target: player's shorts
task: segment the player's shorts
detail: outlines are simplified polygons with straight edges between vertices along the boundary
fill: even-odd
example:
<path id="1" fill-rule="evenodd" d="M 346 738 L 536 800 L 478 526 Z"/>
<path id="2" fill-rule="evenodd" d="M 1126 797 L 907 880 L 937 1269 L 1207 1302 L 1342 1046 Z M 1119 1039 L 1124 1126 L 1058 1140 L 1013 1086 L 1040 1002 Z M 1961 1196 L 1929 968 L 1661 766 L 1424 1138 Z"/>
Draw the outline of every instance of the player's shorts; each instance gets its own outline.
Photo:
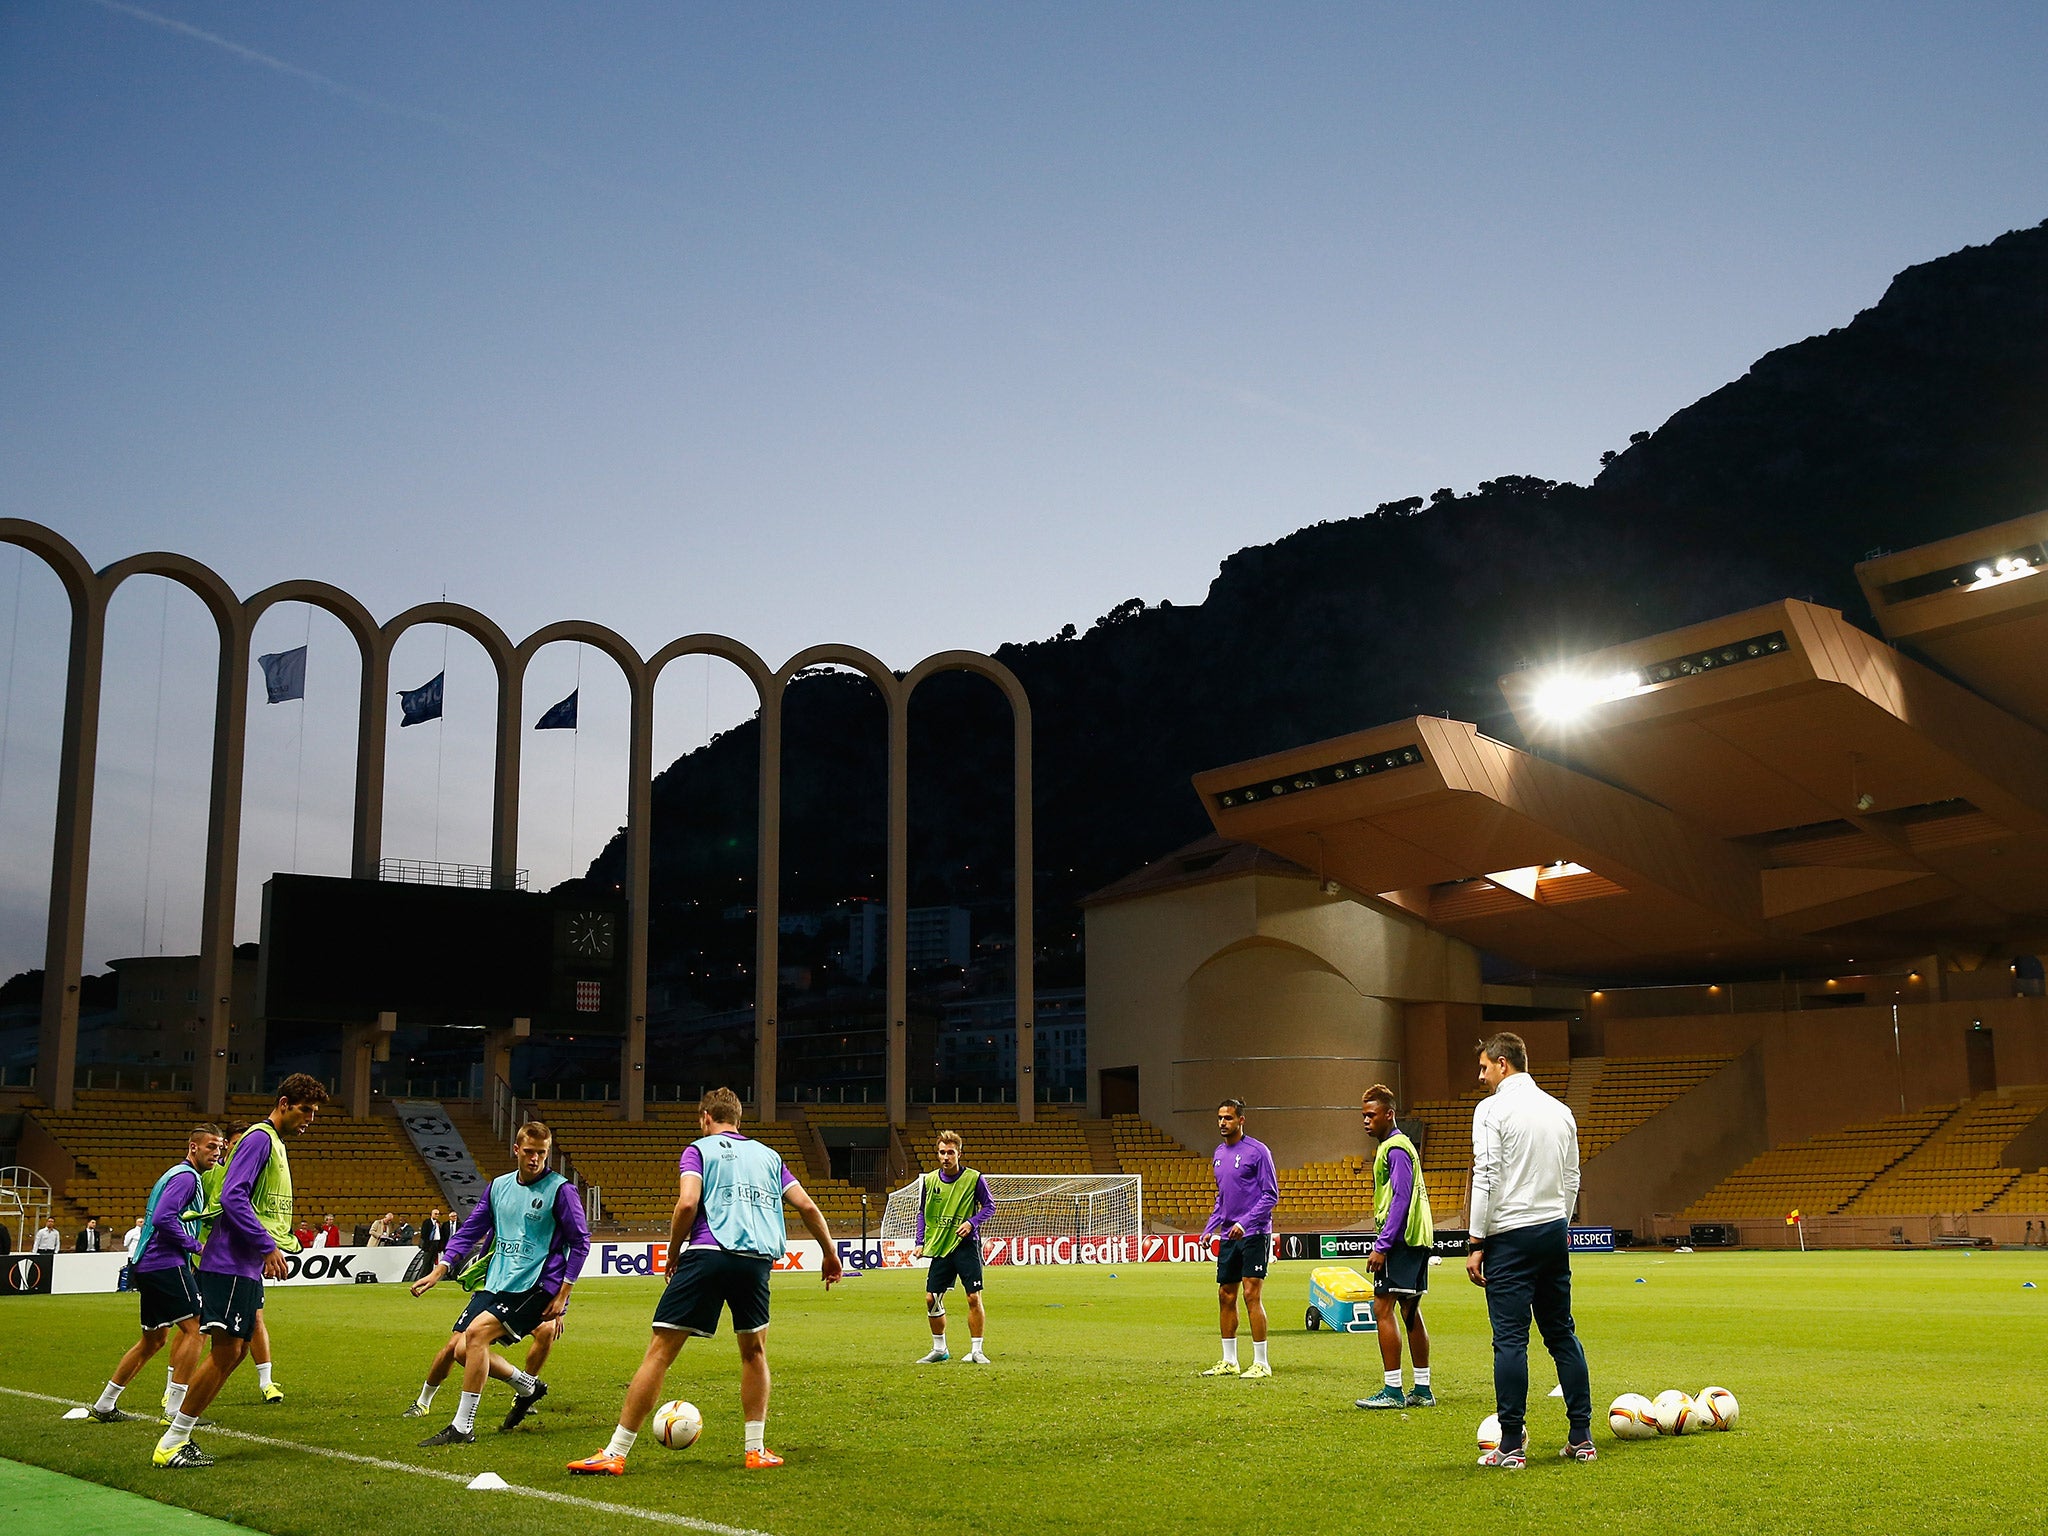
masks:
<path id="1" fill-rule="evenodd" d="M 530 1334 L 540 1323 L 553 1298 L 553 1292 L 543 1287 L 536 1287 L 518 1292 L 477 1292 L 475 1297 L 484 1303 L 477 1314 L 489 1313 L 497 1317 L 504 1331 L 500 1342 L 516 1342 Z"/>
<path id="2" fill-rule="evenodd" d="M 653 1318 L 653 1327 L 708 1338 L 716 1333 L 722 1309 L 729 1308 L 735 1333 L 759 1332 L 770 1322 L 770 1274 L 773 1261 L 766 1257 L 737 1253 L 715 1248 L 689 1248 L 677 1256 Z"/>
<path id="3" fill-rule="evenodd" d="M 1413 1297 L 1419 1299 L 1428 1289 L 1430 1249 L 1397 1242 L 1387 1253 L 1384 1268 L 1373 1276 L 1373 1292 L 1377 1296 Z"/>
<path id="4" fill-rule="evenodd" d="M 481 1289 L 471 1294 L 453 1326 L 452 1332 L 456 1334 L 465 1334 L 469 1327 L 486 1309 L 492 1298 L 492 1293 Z"/>
<path id="5" fill-rule="evenodd" d="M 1216 1269 L 1218 1285 L 1234 1285 L 1246 1279 L 1263 1280 L 1266 1276 L 1270 1259 L 1272 1239 L 1270 1234 L 1247 1234 L 1237 1239 L 1224 1239 L 1219 1246 Z"/>
<path id="6" fill-rule="evenodd" d="M 263 1280 L 201 1270 L 197 1276 L 202 1330 L 244 1340 L 252 1338 L 264 1300 Z"/>
<path id="7" fill-rule="evenodd" d="M 978 1239 L 971 1238 L 961 1241 L 949 1254 L 931 1259 L 927 1273 L 925 1289 L 928 1294 L 944 1295 L 957 1281 L 966 1295 L 981 1293 L 984 1286 L 983 1268 Z"/>
<path id="8" fill-rule="evenodd" d="M 168 1268 L 135 1273 L 131 1280 L 139 1299 L 141 1327 L 146 1332 L 165 1328 L 200 1315 L 202 1303 L 190 1264 L 182 1262 Z"/>

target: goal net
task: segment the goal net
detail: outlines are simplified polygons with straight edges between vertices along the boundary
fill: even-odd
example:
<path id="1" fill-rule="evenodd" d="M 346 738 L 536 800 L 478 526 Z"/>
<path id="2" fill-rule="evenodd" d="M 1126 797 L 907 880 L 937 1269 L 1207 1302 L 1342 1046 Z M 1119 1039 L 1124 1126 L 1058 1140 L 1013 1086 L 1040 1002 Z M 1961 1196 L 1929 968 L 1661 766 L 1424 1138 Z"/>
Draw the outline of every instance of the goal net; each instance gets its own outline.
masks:
<path id="1" fill-rule="evenodd" d="M 1079 1238 L 1138 1237 L 1143 1234 L 1142 1179 L 1137 1175 L 982 1175 L 995 1205 L 995 1214 L 981 1228 L 984 1237 L 1070 1237 Z M 884 1214 L 881 1236 L 884 1241 L 916 1241 L 921 1200 L 922 1179 L 891 1192 Z"/>

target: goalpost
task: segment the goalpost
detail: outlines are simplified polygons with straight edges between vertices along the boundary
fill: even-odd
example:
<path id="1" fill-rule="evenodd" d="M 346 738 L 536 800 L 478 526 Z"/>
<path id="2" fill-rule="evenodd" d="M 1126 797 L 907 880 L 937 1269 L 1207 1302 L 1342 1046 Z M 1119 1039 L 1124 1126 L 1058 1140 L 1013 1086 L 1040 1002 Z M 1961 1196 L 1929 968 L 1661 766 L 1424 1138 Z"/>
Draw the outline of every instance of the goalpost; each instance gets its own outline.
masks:
<path id="1" fill-rule="evenodd" d="M 995 1215 L 982 1227 L 983 1236 L 1014 1237 L 1135 1238 L 1143 1235 L 1142 1177 L 1134 1174 L 1040 1175 L 982 1174 L 995 1205 Z M 884 1213 L 881 1234 L 883 1241 L 916 1241 L 922 1179 L 891 1192 Z"/>

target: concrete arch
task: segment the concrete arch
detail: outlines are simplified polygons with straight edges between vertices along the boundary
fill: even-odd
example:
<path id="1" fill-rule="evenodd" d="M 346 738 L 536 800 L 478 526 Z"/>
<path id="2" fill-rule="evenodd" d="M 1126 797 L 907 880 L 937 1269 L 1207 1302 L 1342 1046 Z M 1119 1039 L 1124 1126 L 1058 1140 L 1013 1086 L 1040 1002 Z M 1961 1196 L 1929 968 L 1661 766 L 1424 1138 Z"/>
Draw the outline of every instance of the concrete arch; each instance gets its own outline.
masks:
<path id="1" fill-rule="evenodd" d="M 442 624 L 467 634 L 482 646 L 493 666 L 498 684 L 491 849 L 492 884 L 499 888 L 511 888 L 517 880 L 517 806 L 521 748 L 520 717 L 523 701 L 523 665 L 506 633 L 486 615 L 463 604 L 435 601 L 413 606 L 384 623 L 381 632 L 386 670 L 384 690 L 389 693 L 388 660 L 398 641 L 409 629 L 422 624 Z M 374 712 L 374 752 L 379 780 L 377 797 L 380 828 L 383 802 L 382 781 L 390 708 L 387 701 Z"/>
<path id="2" fill-rule="evenodd" d="M 39 557 L 55 574 L 69 597 L 71 612 L 56 813 L 53 826 L 50 893 L 46 917 L 45 976 L 38 1044 L 39 1077 L 44 1095 L 55 1108 L 67 1112 L 73 1104 L 79 996 L 103 667 L 106 600 L 104 585 L 77 548 L 53 530 L 23 519 L 0 518 L 0 539 Z"/>
<path id="3" fill-rule="evenodd" d="M 870 653 L 852 645 L 820 644 L 795 653 L 776 673 L 778 709 L 782 692 L 799 673 L 815 665 L 841 665 L 863 674 L 881 693 L 887 713 L 887 861 L 885 897 L 889 920 L 886 971 L 886 1100 L 891 1121 L 899 1125 L 907 1120 L 907 927 L 908 871 L 907 848 L 907 765 L 906 698 L 903 679 Z"/>
<path id="4" fill-rule="evenodd" d="M 381 851 L 384 769 L 381 750 L 372 754 L 367 745 L 374 735 L 379 742 L 388 677 L 389 647 L 377 622 L 364 605 L 344 590 L 318 580 L 294 579 L 272 585 L 249 598 L 243 607 L 251 636 L 260 617 L 278 603 L 297 601 L 317 607 L 335 617 L 357 643 L 360 661 L 357 750 L 352 837 L 351 874 L 356 878 L 375 878 Z"/>
<path id="5" fill-rule="evenodd" d="M 241 600 L 218 574 L 198 560 L 168 552 L 146 552 L 118 561 L 99 573 L 103 608 L 125 581 L 139 575 L 156 575 L 179 583 L 199 597 L 217 622 L 219 645 L 207 840 L 202 892 L 199 1047 L 193 1092 L 203 1108 L 213 1114 L 224 1110 L 231 1022 L 230 1010 L 236 892 L 238 872 L 252 623 Z"/>
<path id="6" fill-rule="evenodd" d="M 1028 696 L 1013 671 L 991 657 L 973 651 L 951 650 L 934 654 L 915 665 L 901 682 L 902 707 L 891 714 L 892 731 L 902 734 L 901 751 L 892 734 L 891 763 L 903 762 L 907 783 L 908 705 L 917 688 L 939 672 L 960 671 L 980 676 L 995 684 L 1009 702 L 1013 720 L 1013 823 L 1016 1050 L 1015 1071 L 1020 1122 L 1029 1123 L 1035 1119 L 1035 884 L 1032 716 Z M 894 838 L 905 838 L 904 861 L 907 869 L 907 819 L 900 831 L 892 818 L 892 868 L 895 862 Z M 899 932 L 907 930 L 907 923 L 891 925 L 892 965 Z"/>

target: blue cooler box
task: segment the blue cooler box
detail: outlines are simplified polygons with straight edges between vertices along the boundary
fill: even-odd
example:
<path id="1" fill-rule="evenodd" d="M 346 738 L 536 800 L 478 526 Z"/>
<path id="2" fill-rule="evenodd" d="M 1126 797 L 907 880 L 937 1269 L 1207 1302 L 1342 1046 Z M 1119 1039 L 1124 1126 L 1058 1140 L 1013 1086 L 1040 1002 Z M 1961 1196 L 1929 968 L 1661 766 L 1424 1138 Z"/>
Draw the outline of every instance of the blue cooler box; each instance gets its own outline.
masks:
<path id="1" fill-rule="evenodd" d="M 1369 1279 L 1348 1266 L 1319 1266 L 1312 1272 L 1310 1282 L 1310 1304 L 1306 1314 L 1306 1326 L 1311 1332 L 1326 1328 L 1346 1332 L 1377 1332 L 1372 1306 L 1372 1287 Z"/>

